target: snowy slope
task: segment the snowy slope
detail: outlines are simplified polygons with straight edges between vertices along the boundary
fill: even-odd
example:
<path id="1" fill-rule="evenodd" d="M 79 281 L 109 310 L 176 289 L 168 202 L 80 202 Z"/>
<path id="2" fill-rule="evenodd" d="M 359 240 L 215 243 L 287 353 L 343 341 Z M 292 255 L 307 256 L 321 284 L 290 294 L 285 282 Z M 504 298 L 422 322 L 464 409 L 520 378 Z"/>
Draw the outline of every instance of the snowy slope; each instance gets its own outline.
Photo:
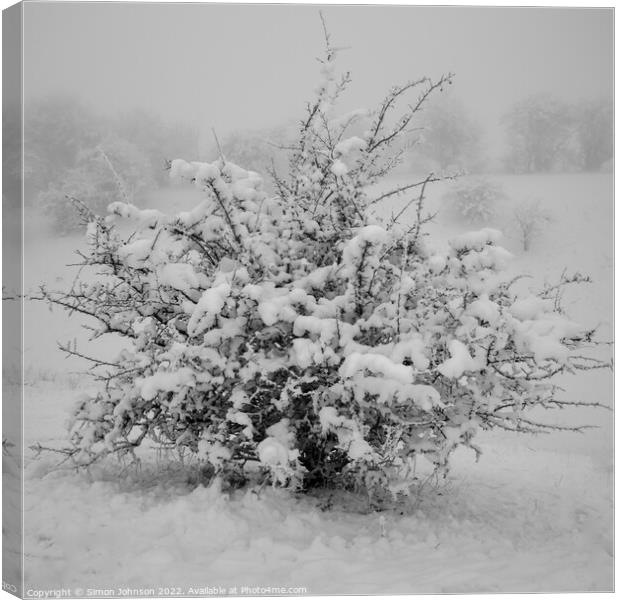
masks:
<path id="1" fill-rule="evenodd" d="M 238 493 L 231 499 L 214 488 L 197 487 L 191 472 L 163 457 L 145 457 L 141 469 L 108 463 L 81 474 L 52 467 L 59 459 L 48 455 L 36 461 L 32 452 L 26 450 L 26 586 L 34 588 L 69 586 L 83 588 L 224 586 L 297 586 L 312 594 L 361 593 L 572 591 L 612 590 L 613 582 L 612 495 L 612 414 L 601 410 L 583 414 L 563 411 L 562 421 L 588 421 L 602 427 L 579 435 L 559 433 L 537 438 L 486 434 L 479 439 L 485 453 L 477 464 L 471 452 L 459 451 L 447 482 L 429 482 L 418 497 L 394 510 L 368 514 L 364 498 L 290 497 L 278 490 Z M 511 199 L 539 196 L 555 217 L 550 228 L 527 255 L 520 252 L 516 240 L 507 237 L 507 247 L 516 254 L 514 269 L 531 271 L 534 283 L 560 273 L 564 267 L 590 272 L 596 283 L 567 295 L 572 317 L 601 325 L 602 335 L 612 335 L 612 181 L 608 175 L 579 176 L 503 177 L 499 179 Z M 82 336 L 78 327 L 60 313 L 35 308 L 26 335 L 30 383 L 25 389 L 26 443 L 61 444 L 67 412 L 86 382 L 60 375 L 69 368 L 55 349 L 55 340 Z M 75 238 L 27 246 L 26 275 L 32 284 L 42 279 L 71 281 L 61 265 L 71 260 L 69 249 L 75 246 Z M 566 382 L 568 399 L 588 398 L 612 404 L 612 376 L 608 371 L 583 374 Z M 437 245 L 464 228 L 442 216 L 430 227 Z M 507 203 L 494 226 L 506 228 Z M 46 267 L 53 255 L 58 256 L 58 269 Z M 439 207 L 440 187 L 429 202 Z"/>
<path id="2" fill-rule="evenodd" d="M 612 585 L 611 491 L 609 471 L 588 454 L 555 452 L 533 448 L 528 438 L 512 444 L 490 435 L 482 443 L 485 452 L 478 465 L 467 451 L 457 455 L 453 472 L 446 482 L 430 483 L 412 503 L 395 511 L 366 514 L 364 499 L 334 499 L 332 510 L 323 511 L 330 498 L 289 497 L 278 490 L 238 493 L 230 500 L 216 489 L 192 488 L 179 468 L 145 465 L 141 472 L 130 466 L 119 483 L 111 466 L 94 469 L 90 478 L 65 471 L 51 471 L 38 461 L 29 463 L 26 486 L 26 582 L 30 587 L 118 587 L 212 585 L 225 586 L 302 586 L 314 594 L 350 593 L 485 592 L 610 590 Z M 39 392 L 39 403 L 63 395 L 59 388 L 53 396 Z M 58 413 L 49 416 L 48 425 L 58 420 Z M 343 512 L 342 501 L 355 512 Z"/>

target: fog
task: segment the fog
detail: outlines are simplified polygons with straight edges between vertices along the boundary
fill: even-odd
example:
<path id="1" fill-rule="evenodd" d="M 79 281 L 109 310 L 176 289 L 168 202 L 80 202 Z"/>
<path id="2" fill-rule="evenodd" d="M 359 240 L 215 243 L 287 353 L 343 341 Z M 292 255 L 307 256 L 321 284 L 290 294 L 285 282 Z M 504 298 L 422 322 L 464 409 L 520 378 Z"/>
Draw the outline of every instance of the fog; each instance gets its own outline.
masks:
<path id="1" fill-rule="evenodd" d="M 454 93 L 486 130 L 490 147 L 499 142 L 498 120 L 513 103 L 535 92 L 548 92 L 568 102 L 603 96 L 610 98 L 613 91 L 613 13 L 611 9 L 371 6 L 231 5 L 112 3 L 30 3 L 25 4 L 24 90 L 26 100 L 61 92 L 81 99 L 95 109 L 108 114 L 139 107 L 169 120 L 182 120 L 209 136 L 212 126 L 220 132 L 273 126 L 299 117 L 319 78 L 316 57 L 322 53 L 323 36 L 318 9 L 323 11 L 335 45 L 344 47 L 339 66 L 352 72 L 353 82 L 343 101 L 343 109 L 373 106 L 392 84 L 423 75 L 437 77 L 446 72 L 455 73 Z"/>

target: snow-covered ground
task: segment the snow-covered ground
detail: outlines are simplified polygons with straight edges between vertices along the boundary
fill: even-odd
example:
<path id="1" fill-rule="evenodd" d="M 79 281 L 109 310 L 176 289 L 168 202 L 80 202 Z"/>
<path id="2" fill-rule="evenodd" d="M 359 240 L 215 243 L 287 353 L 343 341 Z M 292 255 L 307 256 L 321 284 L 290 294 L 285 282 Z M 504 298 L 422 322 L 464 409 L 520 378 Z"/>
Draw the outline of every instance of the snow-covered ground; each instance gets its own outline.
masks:
<path id="1" fill-rule="evenodd" d="M 25 545 L 26 589 L 74 588 L 82 589 L 154 588 L 156 596 L 187 592 L 189 587 L 204 588 L 258 587 L 304 588 L 296 592 L 315 594 L 372 594 L 438 592 L 609 591 L 613 588 L 613 417 L 608 411 L 563 411 L 555 421 L 596 423 L 601 428 L 581 434 L 557 433 L 535 438 L 488 433 L 479 438 L 484 454 L 477 464 L 471 452 L 458 451 L 448 480 L 429 483 L 411 503 L 380 513 L 368 512 L 363 498 L 289 496 L 280 490 L 245 491 L 231 498 L 214 488 L 196 487 L 192 470 L 161 456 L 146 457 L 141 469 L 111 463 L 95 467 L 87 474 L 52 467 L 59 459 L 48 455 L 38 459 L 26 448 L 25 463 Z M 508 196 L 493 225 L 508 232 L 504 245 L 516 255 L 512 269 L 532 273 L 532 283 L 556 279 L 564 268 L 590 273 L 595 283 L 573 289 L 566 298 L 572 317 L 588 324 L 599 325 L 602 337 L 612 337 L 613 225 L 612 212 L 613 184 L 610 174 L 490 178 L 501 182 Z M 65 360 L 56 349 L 56 341 L 87 337 L 64 315 L 41 306 L 28 307 L 26 330 L 25 444 L 59 445 L 69 408 L 89 381 L 66 373 L 81 366 Z M 27 285 L 48 281 L 52 287 L 69 285 L 72 275 L 63 265 L 72 261 L 71 251 L 81 241 L 77 238 L 46 239 L 35 236 L 38 225 L 33 221 L 25 257 Z M 512 203 L 538 197 L 554 218 L 545 235 L 536 241 L 528 253 L 521 252 L 508 224 Z M 598 370 L 565 380 L 567 398 L 613 404 L 612 373 Z M 441 215 L 428 229 L 438 246 L 465 227 Z M 177 201 L 162 193 L 155 202 L 174 210 L 192 199 L 175 191 Z M 430 194 L 429 207 L 442 207 L 440 198 L 447 185 L 439 185 Z M 113 340 L 97 350 L 113 353 L 117 347 Z"/>

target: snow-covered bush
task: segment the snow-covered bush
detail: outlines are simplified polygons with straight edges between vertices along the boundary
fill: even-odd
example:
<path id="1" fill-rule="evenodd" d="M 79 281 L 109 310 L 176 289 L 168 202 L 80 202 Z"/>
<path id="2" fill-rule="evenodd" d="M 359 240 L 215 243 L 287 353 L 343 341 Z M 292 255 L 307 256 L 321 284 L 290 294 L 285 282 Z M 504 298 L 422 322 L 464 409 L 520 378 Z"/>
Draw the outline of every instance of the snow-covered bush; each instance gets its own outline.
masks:
<path id="1" fill-rule="evenodd" d="M 376 110 L 335 116 L 334 105 L 350 78 L 334 73 L 335 52 L 328 43 L 322 81 L 303 121 L 287 178 L 274 173 L 277 196 L 265 194 L 260 176 L 221 159 L 211 163 L 171 161 L 170 177 L 198 186 L 205 199 L 193 209 L 173 216 L 116 201 L 105 218 L 82 207 L 90 250 L 83 263 L 101 275 L 96 281 L 78 281 L 68 293 L 42 292 L 47 300 L 96 319 L 95 336 L 117 334 L 130 343 L 114 362 L 91 359 L 102 385 L 98 395 L 84 395 L 75 406 L 70 430 L 72 459 L 83 466 L 109 454 L 131 452 L 149 439 L 162 448 L 189 450 L 228 482 L 239 486 L 258 472 L 275 484 L 306 488 L 330 484 L 406 493 L 415 480 L 416 458 L 425 457 L 437 470 L 446 469 L 451 452 L 461 444 L 473 448 L 477 430 L 495 428 L 536 433 L 553 427 L 529 418 L 527 408 L 564 406 L 550 376 L 600 364 L 583 356 L 592 334 L 568 319 L 554 300 L 555 288 L 520 297 L 500 275 L 509 253 L 497 245 L 500 233 L 489 228 L 457 237 L 443 255 L 429 251 L 422 231 L 424 191 L 434 177 L 373 196 L 369 190 L 395 163 L 389 147 L 406 130 L 429 95 L 450 80 L 446 76 L 434 82 L 425 78 L 393 88 Z M 417 218 L 412 223 L 400 224 L 398 214 L 384 221 L 373 214 L 373 207 L 388 197 L 411 192 Z M 347 136 L 348 127 L 361 115 L 371 116 L 371 125 L 362 136 Z M 398 118 L 389 118 L 401 99 L 409 108 Z M 82 351 L 68 346 L 66 352 L 86 358 Z"/>
<path id="2" fill-rule="evenodd" d="M 548 210 L 541 206 L 540 200 L 531 200 L 522 202 L 516 205 L 512 214 L 512 224 L 521 243 L 523 251 L 529 251 L 534 240 L 540 237 L 548 226 L 552 221 L 552 217 Z"/>
<path id="3" fill-rule="evenodd" d="M 505 196 L 502 187 L 498 184 L 482 177 L 460 180 L 443 196 L 443 202 L 449 213 L 459 220 L 471 225 L 487 224 L 496 213 L 497 205 Z"/>

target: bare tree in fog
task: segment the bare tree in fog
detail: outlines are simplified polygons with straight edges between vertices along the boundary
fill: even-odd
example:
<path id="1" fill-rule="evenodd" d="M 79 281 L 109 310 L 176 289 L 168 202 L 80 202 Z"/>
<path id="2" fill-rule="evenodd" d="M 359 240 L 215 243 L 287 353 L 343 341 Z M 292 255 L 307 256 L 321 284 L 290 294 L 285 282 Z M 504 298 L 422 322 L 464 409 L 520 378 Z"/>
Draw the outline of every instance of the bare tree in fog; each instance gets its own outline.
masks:
<path id="1" fill-rule="evenodd" d="M 4 104 L 3 108 L 2 129 L 3 133 L 2 146 L 3 157 L 2 162 L 3 184 L 3 207 L 9 206 L 13 209 L 17 209 L 21 203 L 21 185 L 22 181 L 21 162 L 22 153 L 20 107 L 15 104 Z"/>
<path id="2" fill-rule="evenodd" d="M 53 185 L 58 185 L 64 176 L 67 169 L 73 166 L 81 150 L 94 146 L 102 128 L 100 119 L 75 97 L 58 95 L 34 100 L 26 107 L 24 123 L 24 165 L 26 174 L 24 199 L 27 204 L 33 203 L 39 193 Z"/>
<path id="3" fill-rule="evenodd" d="M 126 139 L 142 151 L 150 164 L 157 183 L 162 184 L 168 181 L 168 174 L 166 168 L 167 161 L 172 157 L 184 155 L 198 158 L 198 129 L 183 123 L 177 122 L 171 123 L 158 116 L 143 109 L 136 108 L 120 114 L 110 119 L 109 126 L 117 135 Z"/>
<path id="4" fill-rule="evenodd" d="M 576 109 L 576 135 L 579 142 L 582 159 L 582 170 L 587 171 L 595 171 L 601 169 L 613 156 L 613 106 L 611 100 L 603 98 L 581 103 Z"/>
<path id="5" fill-rule="evenodd" d="M 198 158 L 198 134 L 196 129 L 181 123 L 168 123 L 142 109 L 136 109 L 112 116 L 103 116 L 73 97 L 60 95 L 35 99 L 28 106 L 25 128 L 24 164 L 26 176 L 25 200 L 27 204 L 40 206 L 51 217 L 54 229 L 58 232 L 67 233 L 78 228 L 79 220 L 71 204 L 71 198 L 80 198 L 98 215 L 114 200 L 127 200 L 127 194 L 135 201 L 142 192 L 166 184 L 166 159 L 181 154 Z M 6 147 L 8 157 L 21 149 Z M 118 193 L 123 187 L 127 193 Z"/>
<path id="6" fill-rule="evenodd" d="M 152 167 L 142 151 L 132 143 L 111 134 L 93 146 L 80 151 L 74 166 L 67 170 L 59 181 L 53 183 L 38 196 L 39 204 L 52 219 L 55 232 L 68 233 L 81 227 L 81 220 L 73 205 L 74 200 L 78 199 L 98 214 L 103 214 L 110 203 L 119 199 L 126 202 L 139 203 L 140 194 L 155 187 L 155 179 Z"/>
<path id="7" fill-rule="evenodd" d="M 437 102 L 425 110 L 423 130 L 420 142 L 417 146 L 414 156 L 414 162 L 429 160 L 433 163 L 432 167 L 444 171 L 451 169 L 457 170 L 476 171 L 481 167 L 481 146 L 482 128 L 470 115 L 462 102 L 448 93 L 438 98 Z"/>
<path id="8" fill-rule="evenodd" d="M 510 172 L 525 173 L 547 172 L 552 170 L 559 160 L 568 143 L 571 132 L 571 117 L 568 105 L 546 94 L 536 94 L 516 103 L 504 117 L 503 121 L 506 127 L 508 138 L 509 153 L 507 159 L 507 167 Z"/>
<path id="9" fill-rule="evenodd" d="M 531 248 L 533 242 L 544 233 L 546 227 L 551 223 L 552 219 L 551 215 L 541 204 L 539 200 L 531 200 L 519 204 L 514 208 L 512 218 L 516 231 L 524 252 L 528 252 Z"/>
<path id="10" fill-rule="evenodd" d="M 575 104 L 564 103 L 546 94 L 538 94 L 529 97 L 513 106 L 503 119 L 508 137 L 509 153 L 507 159 L 508 170 L 519 173 L 530 173 L 556 171 L 570 172 L 600 170 L 613 156 L 613 111 L 611 101 L 604 97 Z"/>
<path id="11" fill-rule="evenodd" d="M 258 172 L 264 172 L 269 169 L 274 161 L 282 162 L 282 150 L 287 144 L 287 138 L 291 137 L 285 126 L 261 130 L 234 131 L 221 139 L 221 148 L 217 148 L 217 144 L 213 141 L 207 152 L 207 156 L 214 158 L 218 156 L 221 149 L 227 159 L 248 169 Z M 284 167 L 284 163 L 277 165 L 281 168 Z"/>

